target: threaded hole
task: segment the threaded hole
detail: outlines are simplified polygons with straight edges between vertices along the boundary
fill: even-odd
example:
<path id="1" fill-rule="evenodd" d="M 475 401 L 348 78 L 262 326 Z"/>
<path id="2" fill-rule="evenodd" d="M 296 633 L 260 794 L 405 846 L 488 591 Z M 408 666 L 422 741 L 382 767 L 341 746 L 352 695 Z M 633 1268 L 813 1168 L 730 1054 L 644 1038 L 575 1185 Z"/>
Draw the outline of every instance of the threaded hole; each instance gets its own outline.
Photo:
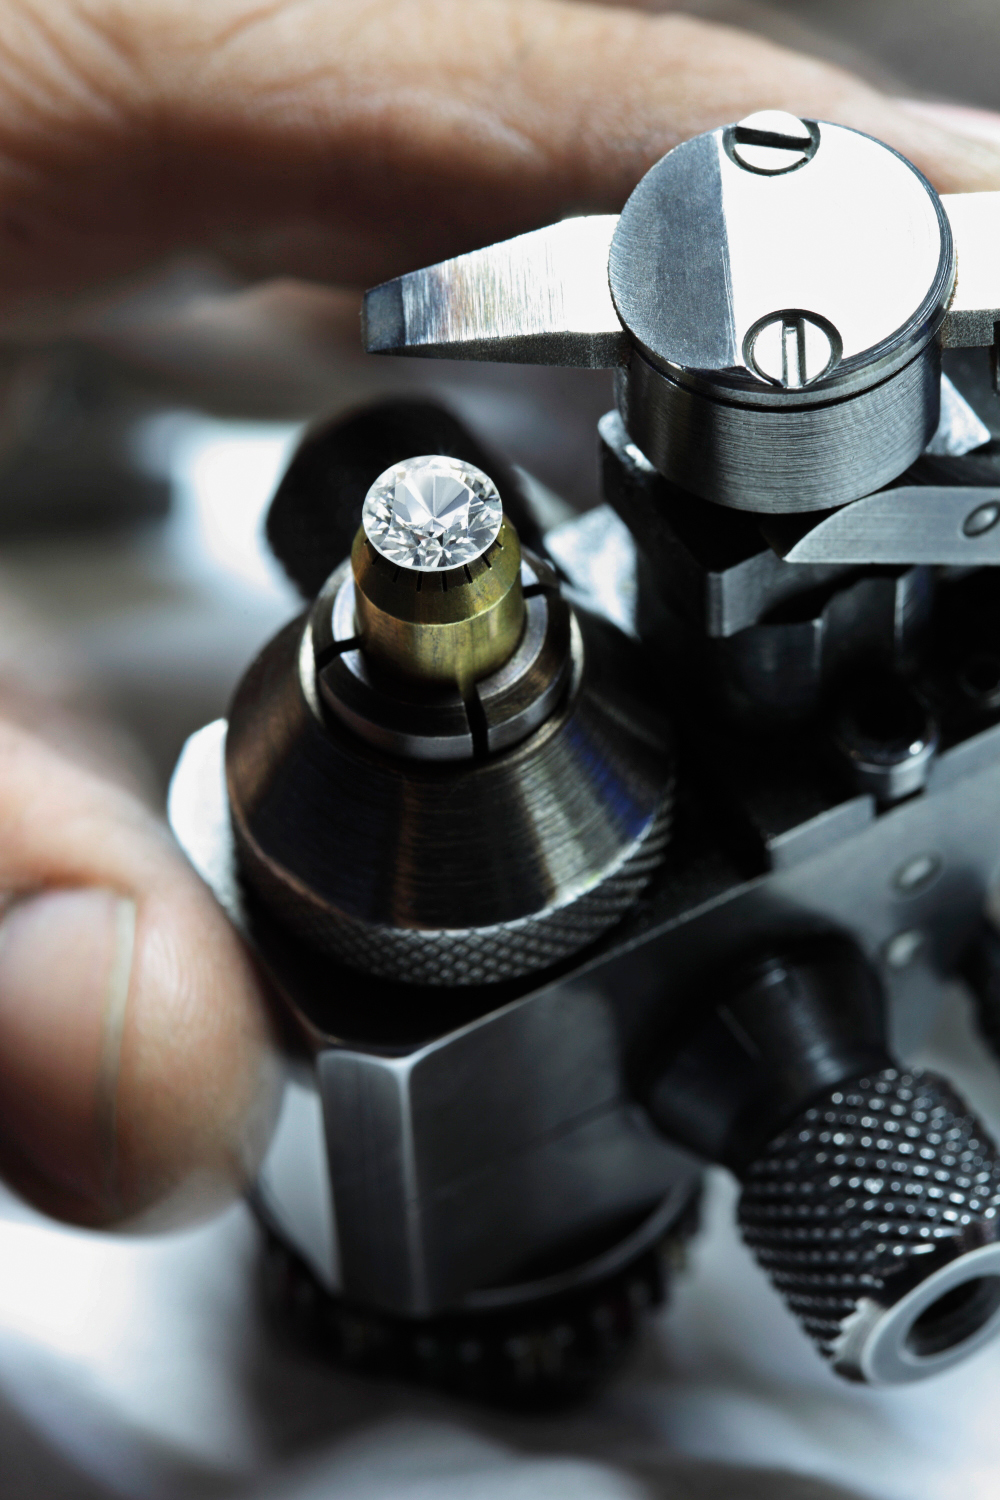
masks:
<path id="1" fill-rule="evenodd" d="M 865 683 L 856 690 L 842 712 L 839 722 L 841 738 L 854 750 L 876 753 L 891 759 L 899 759 L 918 752 L 928 740 L 930 731 L 925 707 L 906 685 L 891 677 L 881 677 Z"/>
<path id="2" fill-rule="evenodd" d="M 1000 705 L 1000 655 L 994 652 L 980 651 L 972 655 L 965 663 L 959 675 L 959 681 L 964 693 L 985 708 L 994 708 Z"/>
<path id="3" fill-rule="evenodd" d="M 944 1352 L 968 1340 L 983 1327 L 1000 1305 L 1000 1276 L 989 1276 L 969 1280 L 951 1289 L 928 1306 L 913 1323 L 907 1335 L 906 1346 L 913 1355 L 924 1358 Z"/>

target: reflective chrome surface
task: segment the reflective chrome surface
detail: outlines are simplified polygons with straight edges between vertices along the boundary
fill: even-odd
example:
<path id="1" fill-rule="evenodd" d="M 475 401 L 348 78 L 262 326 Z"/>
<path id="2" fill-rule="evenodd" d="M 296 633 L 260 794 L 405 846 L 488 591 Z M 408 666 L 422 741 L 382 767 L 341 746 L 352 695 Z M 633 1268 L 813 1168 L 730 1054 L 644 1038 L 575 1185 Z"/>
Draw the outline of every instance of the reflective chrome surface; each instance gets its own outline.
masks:
<path id="1" fill-rule="evenodd" d="M 1000 316 L 1000 258 L 996 252 L 1000 240 L 1000 192 L 943 195 L 941 200 L 951 225 L 958 266 L 958 276 L 954 294 L 942 329 L 941 340 L 944 347 L 972 347 L 993 345 L 995 338 L 995 326 Z"/>
<path id="2" fill-rule="evenodd" d="M 607 277 L 608 252 L 618 216 L 604 215 L 574 218 L 400 277 L 366 293 L 362 334 L 368 351 L 604 368 L 615 365 L 626 353 L 628 343 L 611 301 Z"/>
<path id="3" fill-rule="evenodd" d="M 939 362 L 935 339 L 955 277 L 949 224 L 931 187 L 904 159 L 864 135 L 822 121 L 813 150 L 792 170 L 770 173 L 746 169 L 736 153 L 737 126 L 703 135 L 674 149 L 644 177 L 624 208 L 610 251 L 610 282 L 615 305 L 639 348 L 618 384 L 618 403 L 630 435 L 665 476 L 693 493 L 743 510 L 800 511 L 839 505 L 892 480 L 922 451 L 938 423 Z"/>
<path id="4" fill-rule="evenodd" d="M 654 166 L 633 193 L 620 217 L 576 218 L 401 278 L 367 294 L 366 339 L 369 351 L 619 367 L 618 403 L 631 435 L 662 474 L 697 495 L 734 508 L 764 512 L 821 511 L 869 494 L 898 477 L 926 446 L 939 422 L 939 347 L 990 344 L 1000 311 L 1000 280 L 994 249 L 1000 224 L 1000 194 L 937 195 L 916 169 L 888 147 L 846 127 L 767 111 L 681 144 Z"/>
<path id="5" fill-rule="evenodd" d="M 678 146 L 647 173 L 627 202 L 612 242 L 609 265 L 611 293 L 621 319 L 647 357 L 683 383 L 748 404 L 786 407 L 790 402 L 778 372 L 761 372 L 752 347 L 769 320 L 785 315 L 810 319 L 817 335 L 827 329 L 827 348 L 796 391 L 796 403 L 814 404 L 862 389 L 905 366 L 935 336 L 955 280 L 950 228 L 936 195 L 920 174 L 896 153 L 855 131 L 821 121 L 815 152 L 795 170 L 772 175 L 746 170 L 733 156 L 736 127 L 714 131 Z"/>

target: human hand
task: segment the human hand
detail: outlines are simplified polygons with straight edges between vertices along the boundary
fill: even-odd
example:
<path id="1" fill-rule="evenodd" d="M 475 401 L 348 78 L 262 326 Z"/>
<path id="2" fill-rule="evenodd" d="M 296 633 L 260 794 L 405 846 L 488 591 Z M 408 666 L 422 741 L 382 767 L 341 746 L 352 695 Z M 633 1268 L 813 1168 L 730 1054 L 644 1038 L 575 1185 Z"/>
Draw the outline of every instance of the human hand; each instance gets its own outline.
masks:
<path id="1" fill-rule="evenodd" d="M 128 1219 L 153 1225 L 202 1217 L 234 1197 L 256 1165 L 273 1123 L 280 1077 L 258 979 L 236 935 L 149 805 L 149 773 L 125 736 L 95 716 L 90 685 L 68 642 L 54 641 L 4 593 L 0 593 L 0 1173 L 22 1194 L 53 1215 L 93 1226 Z"/>
<path id="2" fill-rule="evenodd" d="M 181 248 L 210 248 L 250 275 L 292 274 L 355 287 L 577 211 L 616 211 L 649 164 L 682 138 L 766 106 L 855 125 L 901 149 L 943 190 L 1000 188 L 1000 149 L 897 105 L 843 71 L 731 30 L 682 17 L 552 0 L 81 0 L 5 0 L 0 61 L 0 308 L 7 319 L 136 270 Z M 21 695 L 0 691 L 0 885 L 12 899 L 0 926 L 0 1167 L 19 1188 L 52 1213 L 94 1224 L 129 1219 L 164 1201 L 185 1212 L 203 1212 L 237 1190 L 258 1161 L 272 1117 L 277 1082 L 262 996 L 252 967 L 216 906 L 136 794 L 44 717 Z"/>
<path id="3" fill-rule="evenodd" d="M 172 0 L 5 0 L 0 70 L 0 298 L 8 305 L 115 277 L 176 249 L 209 246 L 250 274 L 290 273 L 356 287 L 576 211 L 615 212 L 647 168 L 678 140 L 767 106 L 855 125 L 899 148 L 944 191 L 1000 187 L 1000 148 L 934 124 L 839 69 L 740 32 L 687 17 L 552 0 Z"/>

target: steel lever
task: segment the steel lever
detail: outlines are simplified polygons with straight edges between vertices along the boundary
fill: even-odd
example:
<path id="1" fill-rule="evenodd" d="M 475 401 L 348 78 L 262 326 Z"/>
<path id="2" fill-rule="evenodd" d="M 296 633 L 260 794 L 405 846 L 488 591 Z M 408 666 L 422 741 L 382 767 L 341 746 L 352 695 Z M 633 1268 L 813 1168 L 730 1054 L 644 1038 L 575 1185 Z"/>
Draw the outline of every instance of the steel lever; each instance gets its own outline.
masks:
<path id="1" fill-rule="evenodd" d="M 1000 564 L 1000 487 L 905 485 L 883 490 L 838 509 L 804 516 L 771 516 L 760 518 L 760 531 L 770 546 L 785 562 L 817 564 L 852 563 L 868 565 L 952 565 L 977 567 Z"/>
<path id="2" fill-rule="evenodd" d="M 570 219 L 408 274 L 374 288 L 365 296 L 363 338 L 368 352 L 600 368 L 610 368 L 628 359 L 628 339 L 611 301 L 607 271 L 611 240 L 618 222 L 617 214 Z"/>

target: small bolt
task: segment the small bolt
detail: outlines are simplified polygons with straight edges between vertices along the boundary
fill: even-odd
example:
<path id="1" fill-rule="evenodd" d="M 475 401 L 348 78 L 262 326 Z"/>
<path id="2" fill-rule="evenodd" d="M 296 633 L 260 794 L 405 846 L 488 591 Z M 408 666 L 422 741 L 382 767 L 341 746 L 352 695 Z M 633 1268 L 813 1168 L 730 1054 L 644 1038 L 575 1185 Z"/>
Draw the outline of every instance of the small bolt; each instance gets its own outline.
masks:
<path id="1" fill-rule="evenodd" d="M 785 111 L 765 110 L 751 114 L 732 128 L 731 153 L 734 160 L 747 170 L 764 175 L 779 175 L 802 166 L 814 155 L 818 144 L 818 130 Z"/>
<path id="2" fill-rule="evenodd" d="M 1000 504 L 993 502 L 981 505 L 975 509 L 966 517 L 962 528 L 964 535 L 971 538 L 980 536 L 992 529 L 1000 519 Z"/>
<path id="3" fill-rule="evenodd" d="M 795 310 L 774 313 L 756 325 L 746 340 L 746 362 L 764 379 L 788 389 L 801 389 L 825 375 L 840 356 L 840 341 L 833 327 L 811 314 Z"/>
<path id="4" fill-rule="evenodd" d="M 885 959 L 888 966 L 894 969 L 901 969 L 909 965 L 923 945 L 923 934 L 914 928 L 897 934 L 887 944 L 885 950 Z"/>
<path id="5" fill-rule="evenodd" d="M 941 868 L 941 859 L 934 853 L 923 853 L 912 858 L 902 865 L 895 874 L 893 883 L 899 892 L 906 895 L 912 895 L 929 885 Z"/>

